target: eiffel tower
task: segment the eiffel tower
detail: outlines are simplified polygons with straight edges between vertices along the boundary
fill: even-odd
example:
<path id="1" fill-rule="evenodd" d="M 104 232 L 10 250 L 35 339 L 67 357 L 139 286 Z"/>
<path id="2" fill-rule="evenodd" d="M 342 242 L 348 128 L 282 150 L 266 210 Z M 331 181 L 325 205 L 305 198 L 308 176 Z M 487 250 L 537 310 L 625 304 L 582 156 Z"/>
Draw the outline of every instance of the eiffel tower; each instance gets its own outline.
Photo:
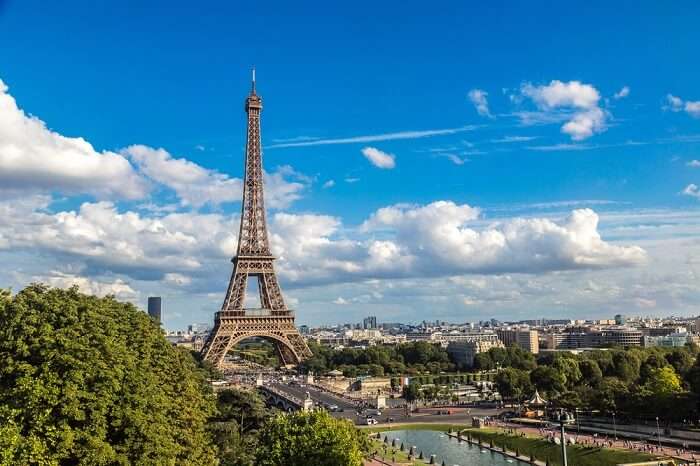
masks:
<path id="1" fill-rule="evenodd" d="M 227 352 L 242 340 L 252 337 L 260 337 L 272 341 L 284 366 L 296 364 L 313 355 L 294 324 L 294 313 L 287 308 L 273 266 L 274 259 L 270 251 L 264 203 L 262 158 L 260 128 L 262 101 L 255 88 L 255 71 L 253 70 L 252 89 L 244 104 L 247 115 L 247 136 L 242 211 L 237 253 L 233 258 L 233 270 L 224 302 L 220 311 L 215 314 L 215 326 L 202 350 L 203 358 L 221 369 Z M 247 283 L 250 277 L 257 277 L 261 308 L 247 310 L 244 306 Z"/>

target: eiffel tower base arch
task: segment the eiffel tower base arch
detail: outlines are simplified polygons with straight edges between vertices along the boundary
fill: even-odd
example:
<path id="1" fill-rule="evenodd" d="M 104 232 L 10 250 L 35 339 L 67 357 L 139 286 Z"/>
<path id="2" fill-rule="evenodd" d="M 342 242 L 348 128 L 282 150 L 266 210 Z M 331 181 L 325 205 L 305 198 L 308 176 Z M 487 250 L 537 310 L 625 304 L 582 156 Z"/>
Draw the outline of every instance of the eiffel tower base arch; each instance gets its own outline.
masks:
<path id="1" fill-rule="evenodd" d="M 253 337 L 263 338 L 270 341 L 274 344 L 283 366 L 287 367 L 294 366 L 313 355 L 294 325 L 294 318 L 290 316 L 233 316 L 229 317 L 218 315 L 216 321 L 216 326 L 212 333 L 212 336 L 203 350 L 204 359 L 218 367 L 222 366 L 226 354 L 241 341 Z"/>

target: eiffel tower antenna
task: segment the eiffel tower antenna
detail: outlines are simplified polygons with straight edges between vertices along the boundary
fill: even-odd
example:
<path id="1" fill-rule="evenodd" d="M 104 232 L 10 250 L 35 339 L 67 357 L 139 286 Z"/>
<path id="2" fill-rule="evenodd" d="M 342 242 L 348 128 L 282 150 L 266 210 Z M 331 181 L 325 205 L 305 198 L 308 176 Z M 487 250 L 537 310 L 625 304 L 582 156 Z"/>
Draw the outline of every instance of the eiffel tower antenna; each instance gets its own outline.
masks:
<path id="1" fill-rule="evenodd" d="M 221 310 L 215 314 L 215 325 L 202 350 L 203 358 L 221 369 L 226 355 L 241 340 L 252 337 L 261 337 L 271 341 L 275 345 L 282 364 L 286 366 L 297 364 L 313 355 L 294 324 L 294 312 L 287 308 L 276 276 L 273 263 L 275 259 L 270 251 L 264 202 L 263 173 L 260 128 L 262 100 L 255 92 L 255 71 L 253 67 L 251 94 L 246 98 L 245 109 L 247 116 L 247 136 L 245 158 L 245 178 L 243 187 L 242 210 L 237 252 L 233 259 L 233 271 Z M 248 277 L 257 278 L 261 308 L 256 309 L 244 308 Z"/>

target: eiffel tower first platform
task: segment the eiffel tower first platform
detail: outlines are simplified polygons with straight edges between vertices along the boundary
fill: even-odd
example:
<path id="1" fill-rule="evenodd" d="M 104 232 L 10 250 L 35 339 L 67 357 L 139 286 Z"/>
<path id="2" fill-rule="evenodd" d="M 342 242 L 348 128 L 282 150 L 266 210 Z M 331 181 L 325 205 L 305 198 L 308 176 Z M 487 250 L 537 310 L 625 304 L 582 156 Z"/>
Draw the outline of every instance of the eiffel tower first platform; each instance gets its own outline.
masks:
<path id="1" fill-rule="evenodd" d="M 283 365 L 287 366 L 297 364 L 313 355 L 294 324 L 294 313 L 287 308 L 273 266 L 274 259 L 270 251 L 264 203 L 262 158 L 260 126 L 262 99 L 255 92 L 255 72 L 253 71 L 252 89 L 244 104 L 247 115 L 247 133 L 244 182 L 241 221 L 237 253 L 232 260 L 233 271 L 222 308 L 215 315 L 215 326 L 202 350 L 203 358 L 218 367 L 222 367 L 226 354 L 241 340 L 252 337 L 261 337 L 274 343 Z M 249 278 L 257 278 L 261 309 L 248 309 L 244 307 L 246 289 Z"/>

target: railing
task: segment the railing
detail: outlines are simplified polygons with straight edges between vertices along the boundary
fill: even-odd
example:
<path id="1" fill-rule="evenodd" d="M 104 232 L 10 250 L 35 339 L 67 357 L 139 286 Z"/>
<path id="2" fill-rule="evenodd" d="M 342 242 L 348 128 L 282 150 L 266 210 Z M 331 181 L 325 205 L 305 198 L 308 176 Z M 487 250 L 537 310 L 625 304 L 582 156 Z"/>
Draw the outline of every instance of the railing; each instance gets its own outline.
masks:
<path id="1" fill-rule="evenodd" d="M 247 309 L 227 311 L 221 311 L 217 312 L 217 317 L 271 317 L 275 316 L 292 317 L 294 316 L 294 311 L 290 310 L 274 310 L 259 308 L 255 308 L 251 309 Z"/>
<path id="2" fill-rule="evenodd" d="M 300 407 L 303 407 L 304 401 L 290 394 L 279 389 L 275 388 L 271 386 L 263 386 L 262 389 L 270 392 L 280 397 L 285 399 L 294 404 Z"/>

